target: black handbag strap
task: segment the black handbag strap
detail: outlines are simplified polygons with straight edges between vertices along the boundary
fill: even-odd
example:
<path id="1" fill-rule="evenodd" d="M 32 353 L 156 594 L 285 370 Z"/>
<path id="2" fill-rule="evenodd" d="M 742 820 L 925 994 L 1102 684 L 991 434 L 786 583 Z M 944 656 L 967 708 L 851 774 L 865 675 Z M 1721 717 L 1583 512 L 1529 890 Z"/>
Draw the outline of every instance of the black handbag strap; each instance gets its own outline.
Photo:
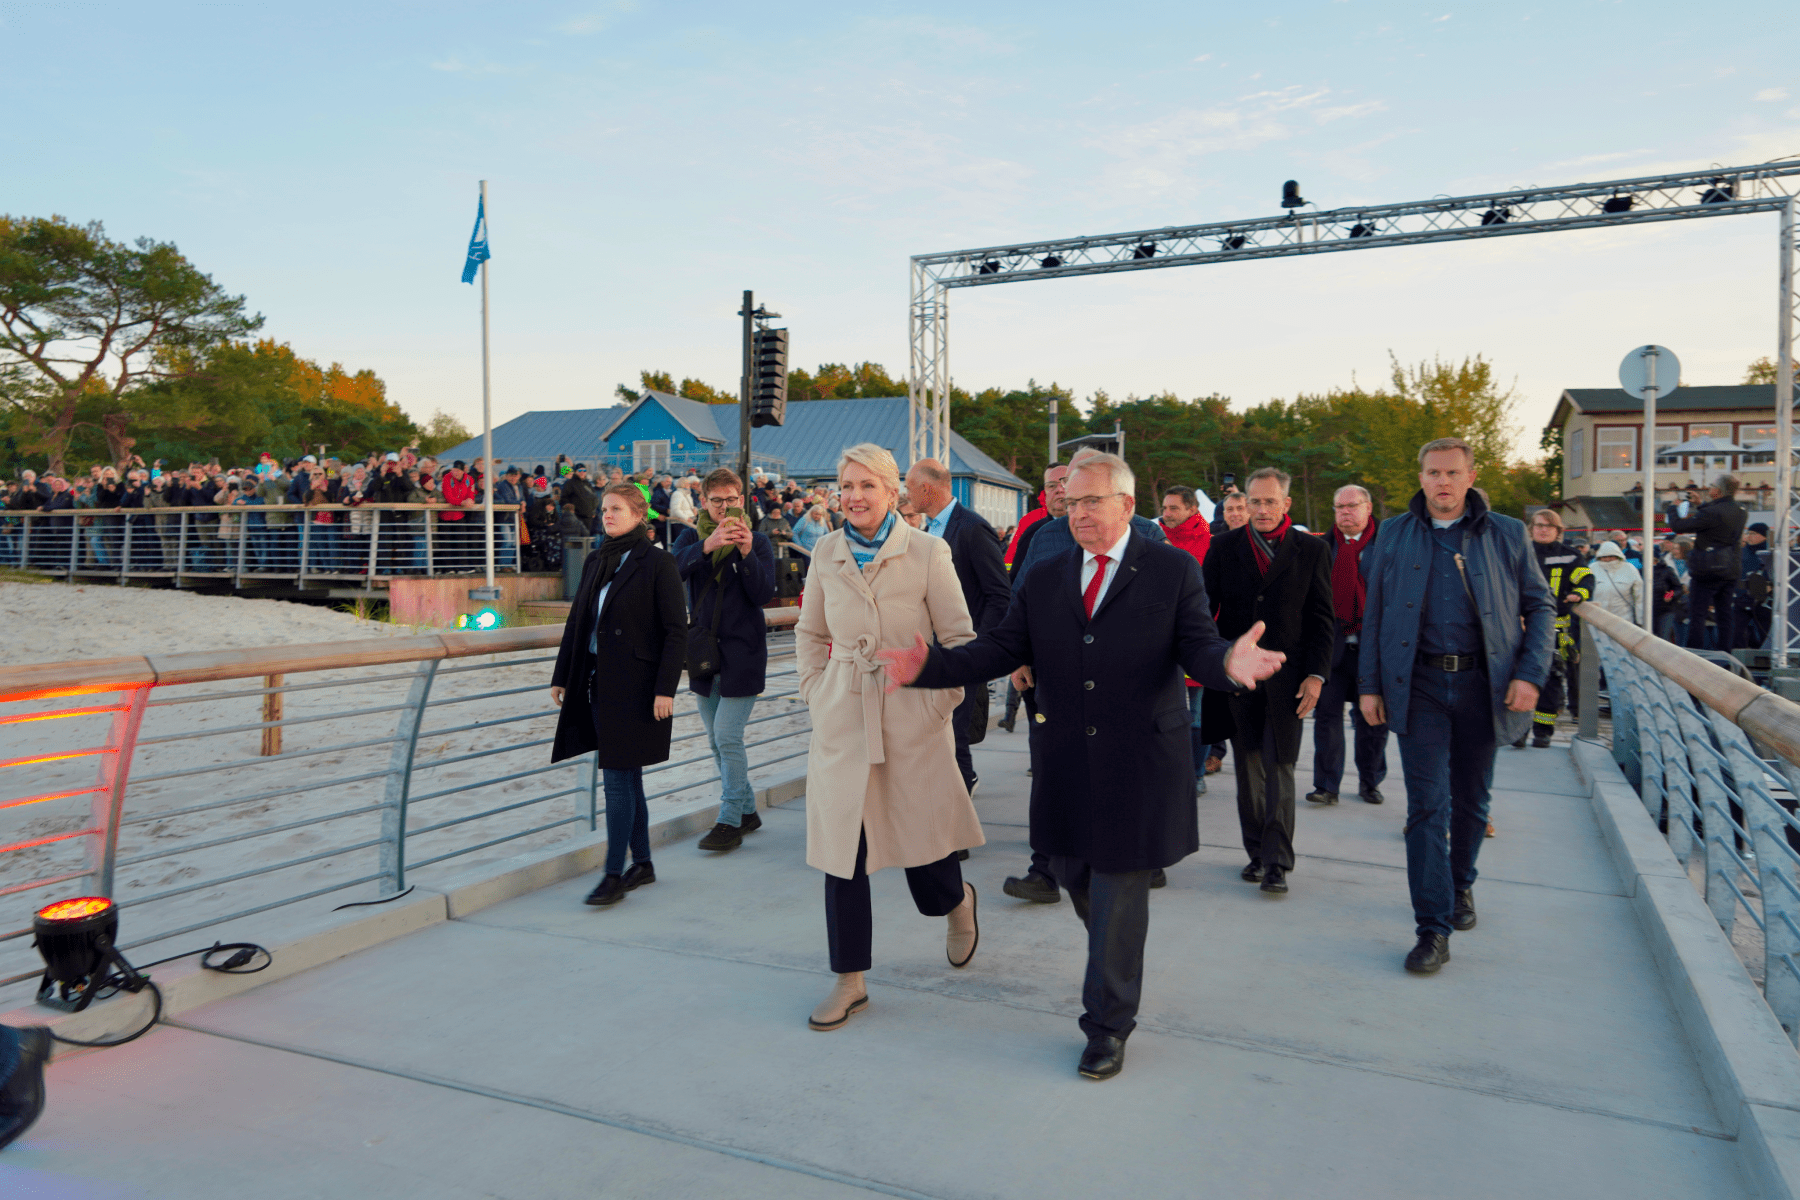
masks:
<path id="1" fill-rule="evenodd" d="M 703 582 L 699 591 L 696 596 L 696 607 L 698 607 L 698 600 L 705 595 L 707 581 L 716 585 L 715 610 L 710 625 L 710 632 L 716 644 L 722 616 L 723 600 L 723 579 L 709 575 Z"/>

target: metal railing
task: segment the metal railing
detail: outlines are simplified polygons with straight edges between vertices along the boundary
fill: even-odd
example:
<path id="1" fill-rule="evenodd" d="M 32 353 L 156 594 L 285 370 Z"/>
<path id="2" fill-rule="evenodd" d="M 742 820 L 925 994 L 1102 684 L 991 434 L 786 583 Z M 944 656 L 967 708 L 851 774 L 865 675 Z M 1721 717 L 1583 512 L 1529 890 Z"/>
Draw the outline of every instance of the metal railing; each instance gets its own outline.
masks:
<path id="1" fill-rule="evenodd" d="M 41 970 L 29 948 L 31 912 L 70 895 L 107 894 L 126 912 L 126 949 L 370 884 L 379 897 L 402 893 L 417 873 L 544 846 L 580 830 L 596 831 L 602 806 L 594 754 L 549 764 L 557 708 L 549 702 L 548 682 L 562 627 L 543 626 L 474 634 L 380 637 L 343 643 L 108 659 L 0 670 L 0 988 L 32 978 Z M 806 754 L 811 721 L 795 690 L 791 627 L 797 609 L 770 610 L 772 662 L 747 743 L 753 772 Z M 678 695 L 671 761 L 646 768 L 649 801 L 669 812 L 710 804 L 720 781 L 693 698 Z"/>
<path id="2" fill-rule="evenodd" d="M 1684 867 L 1700 866 L 1705 903 L 1728 937 L 1733 935 L 1740 909 L 1754 923 L 1762 938 L 1762 982 L 1766 1001 L 1797 1046 L 1800 1040 L 1800 823 L 1794 812 L 1800 789 L 1800 706 L 1589 603 L 1576 606 L 1583 623 L 1582 721 L 1590 729 L 1599 703 L 1595 668 L 1604 668 L 1611 707 L 1612 754 Z"/>
<path id="3" fill-rule="evenodd" d="M 485 536 L 481 510 L 435 505 L 249 505 L 140 509 L 0 512 L 0 567 L 22 568 L 58 576 L 124 583 L 133 579 L 173 579 L 179 582 L 271 583 L 289 581 L 300 587 L 385 578 L 477 573 L 485 569 Z M 517 504 L 494 506 L 496 568 L 518 570 L 523 529 Z"/>

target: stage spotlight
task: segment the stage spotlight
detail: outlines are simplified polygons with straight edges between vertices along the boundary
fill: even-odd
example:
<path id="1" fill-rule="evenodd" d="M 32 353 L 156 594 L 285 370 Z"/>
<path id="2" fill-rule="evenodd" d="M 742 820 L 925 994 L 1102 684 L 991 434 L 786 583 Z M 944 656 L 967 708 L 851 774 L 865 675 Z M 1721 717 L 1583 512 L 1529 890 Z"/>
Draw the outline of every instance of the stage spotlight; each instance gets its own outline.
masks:
<path id="1" fill-rule="evenodd" d="M 1720 177 L 1713 180 L 1712 185 L 1703 192 L 1700 199 L 1701 205 L 1727 203 L 1735 198 L 1735 188 L 1732 182 Z"/>
<path id="2" fill-rule="evenodd" d="M 34 943 L 44 961 L 46 969 L 37 995 L 38 1003 L 73 1013 L 84 1010 L 104 988 L 139 992 L 149 982 L 119 954 L 115 946 L 119 911 L 109 898 L 92 896 L 55 902 L 38 911 L 34 919 Z M 116 966 L 116 974 L 107 969 Z"/>
<path id="3" fill-rule="evenodd" d="M 1140 260 L 1153 258 L 1157 251 L 1155 243 L 1144 243 L 1135 247 L 1133 253 L 1133 259 Z"/>
<path id="4" fill-rule="evenodd" d="M 1059 256 L 1051 255 L 1044 258 L 1040 263 L 1041 269 L 1051 269 L 1059 267 L 1063 265 L 1063 261 Z"/>
<path id="5" fill-rule="evenodd" d="M 1247 243 L 1247 239 L 1245 235 L 1232 235 L 1224 239 L 1221 244 L 1221 248 L 1225 250 L 1236 250 L 1244 248 Z"/>
<path id="6" fill-rule="evenodd" d="M 1281 205 L 1285 210 L 1304 206 L 1307 202 L 1301 197 L 1297 181 L 1289 180 L 1284 183 Z"/>
<path id="7" fill-rule="evenodd" d="M 1480 220 L 1481 226 L 1500 225 L 1508 223 L 1510 216 L 1510 208 L 1505 206 L 1497 206 L 1482 213 Z"/>
<path id="8" fill-rule="evenodd" d="M 999 273 L 1001 269 L 1001 265 L 998 261 L 990 260 L 981 264 L 978 268 L 978 274 L 983 275 L 990 275 Z"/>
<path id="9" fill-rule="evenodd" d="M 1372 237 L 1376 232 L 1376 228 L 1370 224 L 1358 223 L 1351 228 L 1348 235 L 1351 239 Z"/>
<path id="10" fill-rule="evenodd" d="M 1617 214 L 1630 211 L 1633 206 L 1634 198 L 1628 195 L 1616 195 L 1602 202 L 1602 211 L 1607 214 Z"/>
<path id="11" fill-rule="evenodd" d="M 504 626 L 504 617 L 500 612 L 490 607 L 485 607 L 476 613 L 458 615 L 455 627 L 461 631 L 490 631 Z"/>

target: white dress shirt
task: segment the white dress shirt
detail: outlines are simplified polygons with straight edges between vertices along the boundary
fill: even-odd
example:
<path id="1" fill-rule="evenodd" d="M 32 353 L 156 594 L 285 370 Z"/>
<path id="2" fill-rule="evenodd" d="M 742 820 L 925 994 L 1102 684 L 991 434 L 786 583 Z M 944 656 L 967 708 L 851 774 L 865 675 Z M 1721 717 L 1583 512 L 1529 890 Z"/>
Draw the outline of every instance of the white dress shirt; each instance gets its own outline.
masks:
<path id="1" fill-rule="evenodd" d="M 613 580 L 609 581 L 599 589 L 595 603 L 595 623 L 590 636 L 590 653 L 598 656 L 598 643 L 599 615 L 603 610 L 605 601 Z M 615 570 L 614 579 L 630 556 L 630 551 L 620 558 Z"/>
<path id="2" fill-rule="evenodd" d="M 1102 582 L 1093 607 L 1096 613 L 1102 607 L 1106 594 L 1116 577 L 1124 550 L 1131 534 L 1129 523 L 1125 533 L 1104 554 L 1109 560 L 1105 567 L 1105 576 Z M 1084 596 L 1095 575 L 1097 555 L 1084 550 L 1082 567 L 1079 581 Z"/>
<path id="3" fill-rule="evenodd" d="M 935 517 L 928 517 L 924 526 L 924 531 L 940 538 L 946 537 L 947 525 L 957 503 L 955 499 L 951 498 Z"/>

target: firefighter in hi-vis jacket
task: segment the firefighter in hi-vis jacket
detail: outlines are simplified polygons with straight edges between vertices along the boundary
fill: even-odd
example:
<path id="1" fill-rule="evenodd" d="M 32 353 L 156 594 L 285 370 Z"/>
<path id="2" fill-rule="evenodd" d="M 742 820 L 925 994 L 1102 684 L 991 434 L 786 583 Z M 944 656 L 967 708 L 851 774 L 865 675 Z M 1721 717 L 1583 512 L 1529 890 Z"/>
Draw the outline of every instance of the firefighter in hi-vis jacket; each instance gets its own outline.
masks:
<path id="1" fill-rule="evenodd" d="M 1528 526 L 1539 566 L 1557 603 L 1556 630 L 1557 643 L 1549 677 L 1540 692 L 1531 734 L 1531 744 L 1538 748 L 1549 747 L 1566 691 L 1571 712 L 1578 712 L 1580 700 L 1576 689 L 1579 645 L 1572 633 L 1572 607 L 1591 598 L 1592 576 L 1578 550 L 1561 540 L 1563 531 L 1561 518 L 1555 511 L 1546 508 L 1534 513 Z M 1526 744 L 1523 735 L 1514 745 L 1521 748 Z"/>

